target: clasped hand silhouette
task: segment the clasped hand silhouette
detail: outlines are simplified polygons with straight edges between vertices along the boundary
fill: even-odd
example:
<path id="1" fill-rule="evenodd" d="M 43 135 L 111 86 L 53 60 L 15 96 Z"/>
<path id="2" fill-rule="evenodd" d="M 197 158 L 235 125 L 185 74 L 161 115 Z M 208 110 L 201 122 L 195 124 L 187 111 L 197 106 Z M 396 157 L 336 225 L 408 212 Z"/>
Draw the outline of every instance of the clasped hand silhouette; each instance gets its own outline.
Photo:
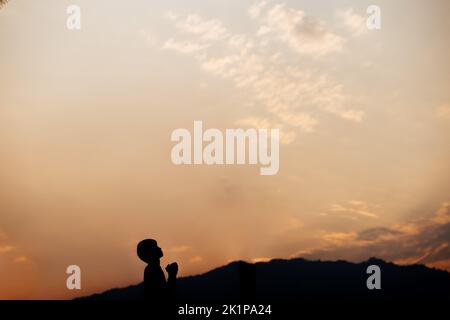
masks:
<path id="1" fill-rule="evenodd" d="M 165 269 L 168 274 L 169 277 L 172 278 L 176 278 L 178 271 L 178 264 L 175 262 L 167 265 Z"/>

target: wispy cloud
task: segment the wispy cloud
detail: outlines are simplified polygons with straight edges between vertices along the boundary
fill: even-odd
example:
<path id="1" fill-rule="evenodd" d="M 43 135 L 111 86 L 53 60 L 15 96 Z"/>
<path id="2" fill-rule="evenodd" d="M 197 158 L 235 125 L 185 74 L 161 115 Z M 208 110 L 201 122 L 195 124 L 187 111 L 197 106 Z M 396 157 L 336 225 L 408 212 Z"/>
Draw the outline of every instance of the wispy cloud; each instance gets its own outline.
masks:
<path id="1" fill-rule="evenodd" d="M 330 208 L 331 213 L 337 213 L 344 214 L 353 218 L 356 216 L 360 216 L 370 218 L 374 218 L 375 220 L 379 216 L 371 210 L 369 204 L 363 201 L 355 200 L 351 200 L 344 204 L 333 204 Z"/>
<path id="2" fill-rule="evenodd" d="M 12 251 L 16 248 L 14 246 L 8 245 L 1 245 L 0 248 L 0 253 L 7 253 Z"/>
<path id="3" fill-rule="evenodd" d="M 267 1 L 259 1 L 261 2 L 257 2 L 250 6 L 248 12 L 251 18 L 254 19 L 259 18 L 262 12 L 268 4 Z"/>
<path id="4" fill-rule="evenodd" d="M 343 10 L 343 9 L 336 11 L 336 15 L 345 27 L 350 31 L 353 36 L 359 36 L 368 32 L 368 29 L 366 25 L 366 20 L 367 18 L 355 12 L 354 8 L 349 8 Z"/>
<path id="5" fill-rule="evenodd" d="M 326 241 L 335 245 L 339 245 L 346 244 L 346 243 L 354 241 L 357 237 L 357 233 L 355 232 L 329 232 L 331 233 L 327 233 L 323 234 L 323 239 Z"/>
<path id="6" fill-rule="evenodd" d="M 300 10 L 288 8 L 286 4 L 269 5 L 263 1 L 250 7 L 249 15 L 257 25 L 255 33 L 234 33 L 229 31 L 221 21 L 192 14 L 182 15 L 171 11 L 165 15 L 173 23 L 179 35 L 184 40 L 169 39 L 162 45 L 162 49 L 168 49 L 192 56 L 206 73 L 231 81 L 237 89 L 245 90 L 256 109 L 256 113 L 237 119 L 236 123 L 243 125 L 267 125 L 281 129 L 281 143 L 292 143 L 299 131 L 308 132 L 314 131 L 319 123 L 317 113 L 323 112 L 336 115 L 341 118 L 353 122 L 361 122 L 365 113 L 361 110 L 347 108 L 352 99 L 346 94 L 343 86 L 326 73 L 289 63 L 285 56 L 288 51 L 311 57 L 323 56 L 340 51 L 344 40 L 328 30 L 324 22 L 310 17 Z"/>
<path id="7" fill-rule="evenodd" d="M 267 257 L 256 257 L 258 258 L 254 258 L 250 261 L 252 261 L 252 263 L 265 262 L 267 262 L 271 260 L 271 258 Z"/>
<path id="8" fill-rule="evenodd" d="M 165 49 L 169 49 L 177 51 L 181 53 L 183 53 L 187 54 L 197 52 L 205 49 L 209 46 L 207 45 L 201 45 L 201 44 L 184 41 L 177 41 L 173 39 L 168 39 L 164 44 L 162 48 Z"/>
<path id="9" fill-rule="evenodd" d="M 198 256 L 194 256 L 189 258 L 189 262 L 195 264 L 195 263 L 199 263 L 205 260 L 200 256 L 196 255 Z"/>
<path id="10" fill-rule="evenodd" d="M 175 22 L 176 27 L 181 31 L 185 33 L 197 36 L 206 41 L 215 40 L 222 40 L 229 37 L 228 31 L 222 24 L 219 20 L 215 19 L 205 19 L 198 15 L 194 14 L 189 14 L 184 16 L 171 12 L 166 14 L 167 18 Z"/>
<path id="11" fill-rule="evenodd" d="M 283 42 L 298 53 L 317 56 L 321 56 L 335 52 L 339 52 L 342 49 L 344 40 L 339 35 L 335 34 L 328 29 L 325 22 L 308 15 L 303 11 L 287 7 L 285 3 L 274 5 L 266 9 L 265 2 L 261 2 L 259 6 L 253 6 L 250 10 L 250 15 L 261 24 L 258 31 L 258 35 L 262 37 L 272 37 Z"/>
<path id="12" fill-rule="evenodd" d="M 29 257 L 23 256 L 19 256 L 15 258 L 14 258 L 13 262 L 16 263 L 25 263 L 29 261 L 28 258 Z"/>

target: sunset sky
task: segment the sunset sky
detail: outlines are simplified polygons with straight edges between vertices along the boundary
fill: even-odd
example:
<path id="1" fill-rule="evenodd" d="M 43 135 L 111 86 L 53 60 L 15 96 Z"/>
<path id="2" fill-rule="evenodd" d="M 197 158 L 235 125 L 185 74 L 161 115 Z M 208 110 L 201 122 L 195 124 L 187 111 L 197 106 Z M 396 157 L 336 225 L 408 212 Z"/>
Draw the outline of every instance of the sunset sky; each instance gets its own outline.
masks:
<path id="1" fill-rule="evenodd" d="M 137 258 L 135 250 L 138 240 L 155 237 L 165 253 L 162 263 L 179 262 L 181 276 L 200 273 L 238 259 L 249 261 L 297 257 L 359 261 L 375 256 L 402 264 L 419 263 L 450 270 L 450 19 L 450 2 L 445 0 L 312 1 L 170 0 L 166 1 L 56 0 L 11 0 L 0 9 L 0 299 L 65 299 L 141 282 L 145 265 Z M 171 132 L 178 128 L 192 129 L 194 120 L 202 120 L 205 128 L 279 128 L 281 136 L 279 174 L 261 177 L 258 165 L 175 166 L 171 161 Z M 66 267 L 73 264 L 81 266 L 82 291 L 66 289 Z M 73 3 L 81 7 L 81 30 L 66 29 L 67 7 Z M 381 8 L 381 30 L 368 30 L 366 8 L 373 3 Z"/>

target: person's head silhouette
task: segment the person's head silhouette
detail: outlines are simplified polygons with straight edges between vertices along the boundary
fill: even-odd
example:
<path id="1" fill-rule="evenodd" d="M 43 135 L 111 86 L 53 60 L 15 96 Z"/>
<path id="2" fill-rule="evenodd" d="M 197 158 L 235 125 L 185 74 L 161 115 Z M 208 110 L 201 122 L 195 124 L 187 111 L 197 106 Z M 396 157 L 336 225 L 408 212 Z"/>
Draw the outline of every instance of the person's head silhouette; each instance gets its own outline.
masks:
<path id="1" fill-rule="evenodd" d="M 140 259 L 148 264 L 152 262 L 159 261 L 159 259 L 163 257 L 163 254 L 162 250 L 158 245 L 156 240 L 152 239 L 146 239 L 141 241 L 140 241 L 137 246 L 137 254 Z"/>

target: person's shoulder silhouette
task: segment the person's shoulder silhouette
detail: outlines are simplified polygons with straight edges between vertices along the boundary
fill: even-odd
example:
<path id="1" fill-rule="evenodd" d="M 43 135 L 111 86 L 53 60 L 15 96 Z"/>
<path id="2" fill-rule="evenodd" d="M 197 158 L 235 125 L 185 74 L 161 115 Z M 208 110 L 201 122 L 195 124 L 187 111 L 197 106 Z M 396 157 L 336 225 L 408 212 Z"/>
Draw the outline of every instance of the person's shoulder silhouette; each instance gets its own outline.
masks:
<path id="1" fill-rule="evenodd" d="M 139 258 L 147 264 L 144 273 L 144 285 L 145 299 L 153 305 L 159 307 L 174 300 L 176 280 L 176 276 L 178 271 L 178 267 L 177 263 L 172 263 L 166 266 L 166 270 L 168 274 L 167 282 L 163 271 L 160 265 L 160 260 L 163 256 L 162 250 L 158 245 L 156 240 L 150 239 L 145 239 L 138 243 L 137 248 L 137 254 Z"/>

